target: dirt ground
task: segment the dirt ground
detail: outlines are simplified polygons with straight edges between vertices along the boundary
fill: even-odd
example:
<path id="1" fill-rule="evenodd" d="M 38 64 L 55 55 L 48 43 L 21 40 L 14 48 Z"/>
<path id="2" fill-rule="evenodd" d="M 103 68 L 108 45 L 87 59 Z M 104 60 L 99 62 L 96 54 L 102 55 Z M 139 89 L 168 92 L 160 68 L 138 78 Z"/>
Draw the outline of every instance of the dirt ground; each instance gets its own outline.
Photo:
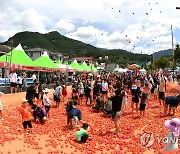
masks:
<path id="1" fill-rule="evenodd" d="M 128 108 L 125 114 L 121 116 L 121 132 L 119 136 L 113 135 L 114 125 L 110 117 L 101 112 L 96 112 L 92 110 L 90 106 L 86 106 L 85 103 L 81 105 L 76 106 L 82 110 L 83 120 L 89 124 L 91 128 L 92 139 L 85 144 L 80 144 L 75 141 L 75 131 L 68 129 L 66 121 L 67 121 L 65 107 L 65 103 L 61 103 L 59 108 L 51 108 L 50 112 L 51 118 L 44 125 L 38 124 L 33 123 L 33 130 L 35 134 L 24 135 L 19 112 L 17 111 L 17 107 L 21 105 L 21 99 L 25 97 L 25 93 L 18 93 L 16 94 L 6 94 L 0 98 L 2 102 L 3 108 L 3 115 L 4 121 L 0 120 L 0 153 L 5 154 L 12 154 L 16 153 L 29 154 L 56 154 L 60 153 L 67 154 L 111 154 L 153 154 L 158 153 L 159 150 L 164 147 L 164 143 L 159 143 L 157 139 L 159 137 L 164 137 L 168 135 L 168 130 L 164 126 L 164 121 L 168 119 L 172 119 L 174 116 L 163 116 L 163 107 L 159 105 L 158 100 L 154 100 L 152 96 L 150 98 L 150 107 L 146 111 L 146 118 L 140 118 L 136 112 L 132 113 L 130 105 L 131 97 L 128 98 Z M 154 137 L 154 144 L 148 148 L 143 146 L 140 141 L 142 134 L 148 132 L 153 133 Z M 179 85 L 172 83 L 168 83 L 166 95 L 176 95 L 180 89 Z M 180 108 L 178 108 L 177 113 L 175 117 L 180 117 Z M 71 87 L 68 87 L 68 97 L 70 98 Z M 52 98 L 53 89 L 49 94 L 50 98 Z M 80 123 L 78 130 L 81 125 Z"/>

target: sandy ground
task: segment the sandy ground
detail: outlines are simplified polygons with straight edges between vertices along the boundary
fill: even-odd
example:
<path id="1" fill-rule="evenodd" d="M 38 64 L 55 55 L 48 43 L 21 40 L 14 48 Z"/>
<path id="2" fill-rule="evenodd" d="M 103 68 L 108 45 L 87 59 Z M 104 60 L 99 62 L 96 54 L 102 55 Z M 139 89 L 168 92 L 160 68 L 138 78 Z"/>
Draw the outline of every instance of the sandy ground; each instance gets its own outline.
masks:
<path id="1" fill-rule="evenodd" d="M 19 112 L 17 111 L 17 107 L 21 104 L 20 101 L 24 96 L 25 98 L 25 93 L 18 93 L 16 94 L 6 94 L 0 98 L 2 102 L 3 106 L 3 116 L 5 120 L 0 122 L 0 153 L 5 154 L 9 153 L 36 154 L 47 154 L 45 153 L 54 154 L 62 153 L 67 154 L 83 154 L 87 153 L 92 154 L 122 154 L 120 153 L 129 154 L 154 154 L 158 152 L 164 145 L 163 143 L 159 143 L 157 140 L 158 137 L 164 137 L 168 134 L 168 130 L 164 126 L 164 121 L 173 118 L 172 116 L 163 117 L 163 107 L 159 105 L 158 101 L 153 99 L 153 97 L 150 98 L 150 107 L 146 111 L 146 118 L 140 118 L 136 112 L 132 113 L 131 111 L 130 104 L 131 97 L 129 97 L 129 101 L 128 108 L 125 114 L 121 116 L 121 128 L 122 130 L 119 136 L 113 135 L 114 125 L 109 116 L 104 115 L 102 112 L 96 112 L 92 110 L 90 106 L 86 106 L 85 104 L 76 107 L 81 108 L 83 116 L 83 120 L 87 122 L 91 127 L 92 139 L 87 142 L 87 144 L 80 144 L 75 141 L 75 132 L 67 128 L 66 122 L 66 118 L 65 103 L 62 103 L 59 108 L 51 108 L 50 113 L 52 118 L 43 125 L 33 123 L 33 130 L 35 134 L 24 135 Z M 140 141 L 141 135 L 146 132 L 152 132 L 154 136 L 154 144 L 148 148 L 143 146 Z M 180 87 L 179 85 L 171 83 L 167 87 L 167 91 L 166 95 L 176 95 Z M 177 113 L 175 117 L 180 117 L 180 108 L 178 108 Z M 70 87 L 68 87 L 68 97 L 70 97 Z M 53 89 L 49 94 L 50 98 L 52 98 Z M 79 123 L 79 128 L 81 125 Z"/>

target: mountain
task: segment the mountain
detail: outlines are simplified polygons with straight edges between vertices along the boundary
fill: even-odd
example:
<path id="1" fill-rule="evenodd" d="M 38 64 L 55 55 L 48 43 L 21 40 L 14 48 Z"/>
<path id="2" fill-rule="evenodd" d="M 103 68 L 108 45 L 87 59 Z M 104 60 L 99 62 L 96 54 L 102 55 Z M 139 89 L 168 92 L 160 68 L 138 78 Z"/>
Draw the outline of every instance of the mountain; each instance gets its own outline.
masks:
<path id="1" fill-rule="evenodd" d="M 168 50 L 163 50 L 156 52 L 153 54 L 153 58 L 156 59 L 162 56 L 169 56 L 173 55 L 173 53 L 172 49 L 166 49 Z"/>
<path id="2" fill-rule="evenodd" d="M 64 55 L 67 56 L 70 52 L 71 50 L 72 54 L 72 57 L 82 57 L 91 56 L 98 60 L 98 57 L 102 57 L 107 56 L 109 57 L 107 63 L 115 63 L 120 65 L 121 66 L 125 66 L 128 64 L 136 63 L 140 64 L 144 64 L 149 61 L 151 61 L 151 57 L 150 55 L 142 54 L 136 54 L 120 49 L 109 50 L 107 49 L 97 48 L 89 44 L 86 44 L 80 41 L 74 40 L 66 37 L 55 31 L 50 32 L 45 34 L 43 34 L 36 32 L 30 32 L 26 31 L 24 32 L 20 32 L 9 38 L 8 41 L 1 43 L 2 44 L 7 45 L 9 41 L 13 41 L 13 45 L 14 47 L 21 43 L 23 47 L 27 49 L 39 47 L 39 48 L 43 48 L 53 52 L 60 52 Z"/>

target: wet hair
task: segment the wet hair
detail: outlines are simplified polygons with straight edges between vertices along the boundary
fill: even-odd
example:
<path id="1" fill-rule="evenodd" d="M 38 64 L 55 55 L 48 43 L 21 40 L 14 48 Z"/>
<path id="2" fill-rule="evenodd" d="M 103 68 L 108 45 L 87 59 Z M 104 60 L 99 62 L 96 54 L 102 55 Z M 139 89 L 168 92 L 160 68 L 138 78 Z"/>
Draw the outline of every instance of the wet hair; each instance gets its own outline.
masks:
<path id="1" fill-rule="evenodd" d="M 32 104 L 31 108 L 34 109 L 38 108 L 37 107 L 37 105 L 36 104 Z"/>
<path id="2" fill-rule="evenodd" d="M 121 90 L 120 89 L 116 89 L 115 92 L 116 95 L 120 95 L 121 94 Z"/>
<path id="3" fill-rule="evenodd" d="M 82 127 L 83 129 L 87 129 L 88 128 L 88 124 L 87 123 L 83 123 Z"/>

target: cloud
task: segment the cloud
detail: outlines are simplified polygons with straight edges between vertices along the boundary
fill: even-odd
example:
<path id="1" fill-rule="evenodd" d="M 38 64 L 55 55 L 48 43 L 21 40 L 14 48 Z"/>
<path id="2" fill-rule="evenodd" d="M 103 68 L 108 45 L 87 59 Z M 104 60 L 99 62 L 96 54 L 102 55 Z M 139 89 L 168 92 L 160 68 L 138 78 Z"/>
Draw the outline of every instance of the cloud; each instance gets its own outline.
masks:
<path id="1" fill-rule="evenodd" d="M 16 26 L 22 27 L 20 28 L 23 30 L 37 31 L 38 29 L 38 32 L 45 33 L 46 31 L 45 25 L 44 23 L 48 21 L 48 18 L 42 15 L 41 15 L 35 10 L 31 8 L 29 9 L 24 11 L 13 19 L 12 23 Z"/>
<path id="2" fill-rule="evenodd" d="M 64 33 L 73 31 L 75 28 L 75 27 L 72 23 L 65 20 L 60 20 L 60 21 L 56 23 L 54 29 L 58 30 L 60 33 Z"/>
<path id="3" fill-rule="evenodd" d="M 68 37 L 74 39 L 89 43 L 97 47 L 112 49 L 123 49 L 134 52 L 152 53 L 153 51 L 162 50 L 167 48 L 171 48 L 171 31 L 170 26 L 172 25 L 175 32 L 180 32 L 180 19 L 179 21 L 180 10 L 176 10 L 175 7 L 179 5 L 179 0 L 166 1 L 162 0 L 153 0 L 149 1 L 135 0 L 115 0 L 111 1 L 107 0 L 76 0 L 76 2 L 73 0 L 53 0 L 30 0 L 26 1 L 22 0 L 12 0 L 4 1 L 0 0 L 0 41 L 5 41 L 14 34 L 18 32 L 27 30 L 32 31 L 37 31 L 43 33 L 53 30 L 56 30 Z M 174 36 L 174 44 L 180 42 L 180 37 L 176 33 Z"/>

